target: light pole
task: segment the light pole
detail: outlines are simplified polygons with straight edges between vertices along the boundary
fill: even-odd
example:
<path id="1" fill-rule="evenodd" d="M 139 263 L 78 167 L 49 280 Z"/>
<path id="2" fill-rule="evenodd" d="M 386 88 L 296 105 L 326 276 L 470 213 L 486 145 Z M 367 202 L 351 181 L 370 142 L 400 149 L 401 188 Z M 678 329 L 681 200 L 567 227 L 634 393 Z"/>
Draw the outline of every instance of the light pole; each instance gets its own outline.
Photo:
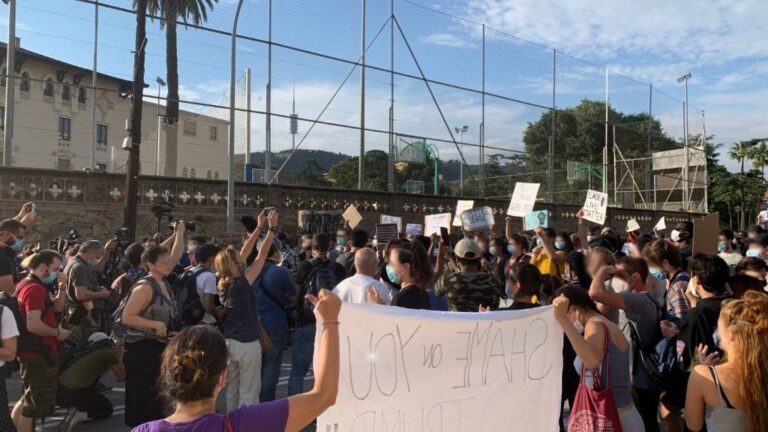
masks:
<path id="1" fill-rule="evenodd" d="M 1 0 L 9 6 L 8 19 L 8 31 L 6 73 L 6 78 L 1 78 L 6 80 L 5 110 L 4 127 L 4 138 L 3 159 L 2 164 L 5 166 L 11 166 L 12 162 L 12 146 L 13 126 L 14 104 L 14 96 L 15 56 L 16 44 L 15 40 L 16 0 Z"/>
<path id="2" fill-rule="evenodd" d="M 158 85 L 157 106 L 157 137 L 156 160 L 156 168 L 155 172 L 156 176 L 160 176 L 160 156 L 161 134 L 161 125 L 162 125 L 160 113 L 160 101 L 161 89 L 167 85 L 159 76 L 155 78 Z"/>
<path id="3" fill-rule="evenodd" d="M 683 169 L 683 202 L 685 210 L 689 212 L 689 198 L 688 200 L 689 192 L 689 156 L 688 137 L 689 133 L 688 124 L 688 85 L 687 87 L 688 80 L 692 78 L 692 74 L 690 72 L 676 79 L 678 83 L 684 83 L 685 87 L 684 117 L 683 121 L 684 133 L 684 161 L 685 161 Z"/>
<path id="4" fill-rule="evenodd" d="M 463 155 L 464 151 L 464 134 L 468 131 L 469 127 L 465 125 L 460 128 L 456 126 L 454 129 L 457 134 L 459 134 L 461 143 L 461 154 L 459 159 L 460 165 L 460 196 L 463 196 L 464 193 L 463 188 L 463 183 L 464 177 L 463 175 L 464 165 L 463 161 L 464 159 Z"/>

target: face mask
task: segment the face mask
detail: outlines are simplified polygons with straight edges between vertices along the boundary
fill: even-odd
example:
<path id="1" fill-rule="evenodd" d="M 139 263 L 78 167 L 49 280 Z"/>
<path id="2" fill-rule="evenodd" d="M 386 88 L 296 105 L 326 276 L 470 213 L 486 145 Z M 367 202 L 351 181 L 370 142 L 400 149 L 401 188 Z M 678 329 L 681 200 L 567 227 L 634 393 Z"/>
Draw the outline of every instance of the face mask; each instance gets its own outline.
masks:
<path id="1" fill-rule="evenodd" d="M 748 249 L 746 252 L 746 256 L 749 257 L 760 258 L 760 250 L 758 249 Z"/>
<path id="2" fill-rule="evenodd" d="M 346 237 L 337 237 L 336 239 L 337 245 L 342 246 L 346 243 Z"/>
<path id="3" fill-rule="evenodd" d="M 537 247 L 541 247 L 542 246 L 542 242 L 540 238 L 538 238 L 537 237 L 536 242 Z"/>
<path id="4" fill-rule="evenodd" d="M 508 253 L 512 255 L 516 254 L 517 250 L 515 245 L 507 245 L 507 247 L 506 248 Z"/>
<path id="5" fill-rule="evenodd" d="M 726 249 L 726 243 L 724 242 L 719 242 L 718 245 L 718 251 L 720 252 L 724 252 Z"/>
<path id="6" fill-rule="evenodd" d="M 665 280 L 666 278 L 664 271 L 658 268 L 649 268 L 649 274 L 650 274 L 655 278 L 659 280 Z"/>
<path id="7" fill-rule="evenodd" d="M 23 247 L 24 241 L 23 239 L 16 239 L 13 245 L 10 246 L 12 250 L 16 252 L 20 252 L 21 251 Z"/>
<path id="8" fill-rule="evenodd" d="M 496 255 L 498 251 L 499 250 L 495 247 L 491 247 L 489 250 L 490 254 L 492 255 Z"/>
<path id="9" fill-rule="evenodd" d="M 584 330 L 584 327 L 579 320 L 577 320 L 573 322 L 573 325 L 576 329 L 578 333 L 583 334 Z"/>
<path id="10" fill-rule="evenodd" d="M 386 270 L 387 276 L 390 281 L 395 284 L 399 284 L 400 283 L 400 279 L 399 277 L 391 266 L 387 265 Z"/>
<path id="11" fill-rule="evenodd" d="M 592 235 L 588 235 L 587 238 L 587 242 L 590 243 L 598 238 L 597 236 Z"/>
<path id="12" fill-rule="evenodd" d="M 57 271 L 55 272 L 50 272 L 49 275 L 42 279 L 43 284 L 47 285 L 51 285 L 52 284 L 56 281 L 58 276 L 58 272 Z"/>
<path id="13" fill-rule="evenodd" d="M 670 235 L 671 239 L 675 242 L 676 242 L 679 240 L 679 236 L 680 232 L 677 230 L 673 230 Z"/>
<path id="14" fill-rule="evenodd" d="M 721 343 L 722 341 L 718 330 L 716 329 L 713 334 L 713 340 L 715 344 L 718 348 L 722 350 L 723 349 Z"/>
<path id="15" fill-rule="evenodd" d="M 556 241 L 555 244 L 555 248 L 559 250 L 564 250 L 566 246 L 566 242 L 564 241 Z"/>
<path id="16" fill-rule="evenodd" d="M 98 264 L 99 260 L 98 258 L 94 258 L 88 262 L 88 264 L 90 267 L 94 267 Z"/>

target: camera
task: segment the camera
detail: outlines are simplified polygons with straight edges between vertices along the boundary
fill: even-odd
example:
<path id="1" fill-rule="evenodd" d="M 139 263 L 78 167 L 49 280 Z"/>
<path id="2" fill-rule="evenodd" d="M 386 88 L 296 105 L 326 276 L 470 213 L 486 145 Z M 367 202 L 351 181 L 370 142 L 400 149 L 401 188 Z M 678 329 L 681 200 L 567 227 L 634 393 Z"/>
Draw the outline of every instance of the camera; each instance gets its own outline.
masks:
<path id="1" fill-rule="evenodd" d="M 118 248 L 124 249 L 128 247 L 132 243 L 130 237 L 130 233 L 129 229 L 125 227 L 122 227 L 117 230 L 115 234 L 115 238 L 118 244 Z"/>
<path id="2" fill-rule="evenodd" d="M 190 232 L 194 232 L 196 229 L 196 222 L 194 221 L 187 221 L 183 224 L 185 225 L 185 230 Z M 175 230 L 178 221 L 175 221 L 168 225 L 168 229 Z"/>

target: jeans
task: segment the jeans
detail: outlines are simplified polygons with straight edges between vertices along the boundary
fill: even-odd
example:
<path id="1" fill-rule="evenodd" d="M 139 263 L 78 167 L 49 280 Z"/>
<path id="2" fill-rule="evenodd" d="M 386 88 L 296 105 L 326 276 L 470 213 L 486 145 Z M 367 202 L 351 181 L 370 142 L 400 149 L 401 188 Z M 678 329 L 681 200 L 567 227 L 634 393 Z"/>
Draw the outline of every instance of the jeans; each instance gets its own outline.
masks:
<path id="1" fill-rule="evenodd" d="M 268 335 L 272 343 L 272 349 L 268 352 L 262 354 L 262 367 L 261 374 L 262 380 L 260 394 L 259 398 L 261 403 L 265 402 L 274 401 L 276 397 L 276 390 L 281 371 L 283 355 L 287 344 L 288 330 L 273 331 L 267 331 Z"/>
<path id="2" fill-rule="evenodd" d="M 659 390 L 642 389 L 634 387 L 633 389 L 635 394 L 635 405 L 644 425 L 645 432 L 657 432 L 660 430 L 658 420 L 658 415 L 660 394 Z"/>
<path id="3" fill-rule="evenodd" d="M 227 411 L 233 411 L 243 405 L 259 404 L 261 381 L 262 353 L 261 345 L 258 340 L 246 343 L 239 342 L 233 339 L 226 339 L 229 352 L 229 358 L 227 367 L 228 377 L 226 397 L 227 403 Z"/>
<path id="4" fill-rule="evenodd" d="M 63 407 L 75 407 L 82 412 L 86 412 L 89 420 L 99 420 L 109 418 L 113 412 L 113 405 L 105 396 L 95 391 L 93 387 L 82 389 L 71 389 L 63 386 L 59 386 L 58 391 L 58 404 Z"/>
<path id="5" fill-rule="evenodd" d="M 311 324 L 298 327 L 295 332 L 292 353 L 292 362 L 288 386 L 288 396 L 292 396 L 303 392 L 304 379 L 313 361 L 314 347 L 316 328 L 316 324 Z"/>

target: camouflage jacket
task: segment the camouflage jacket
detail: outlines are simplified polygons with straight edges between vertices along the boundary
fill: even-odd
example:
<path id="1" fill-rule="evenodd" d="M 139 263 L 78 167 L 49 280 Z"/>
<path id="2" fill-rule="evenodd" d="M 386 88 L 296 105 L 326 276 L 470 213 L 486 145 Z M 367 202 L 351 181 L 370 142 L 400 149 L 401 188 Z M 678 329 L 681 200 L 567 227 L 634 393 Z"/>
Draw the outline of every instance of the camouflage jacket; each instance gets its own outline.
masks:
<path id="1" fill-rule="evenodd" d="M 482 272 L 446 272 L 437 280 L 434 290 L 437 295 L 442 296 L 446 296 L 449 310 L 461 312 L 478 312 L 479 306 L 490 307 L 493 311 L 499 307 L 500 299 L 500 293 L 498 287 L 489 274 Z"/>

